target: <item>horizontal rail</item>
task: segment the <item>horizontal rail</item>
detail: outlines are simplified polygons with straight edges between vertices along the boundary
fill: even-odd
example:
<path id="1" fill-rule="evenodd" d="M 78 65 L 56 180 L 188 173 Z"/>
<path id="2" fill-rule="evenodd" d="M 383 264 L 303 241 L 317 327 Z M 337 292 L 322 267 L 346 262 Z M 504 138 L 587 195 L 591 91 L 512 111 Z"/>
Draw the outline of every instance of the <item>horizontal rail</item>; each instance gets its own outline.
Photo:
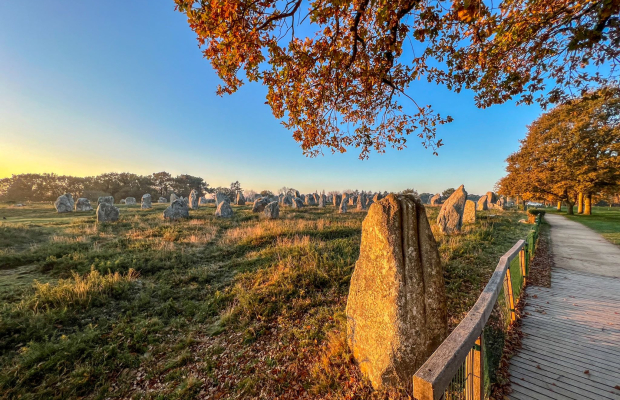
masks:
<path id="1" fill-rule="evenodd" d="M 490 316 L 502 288 L 506 271 L 510 266 L 511 262 L 525 246 L 525 240 L 519 240 L 510 250 L 501 257 L 493 274 L 475 304 L 466 316 L 448 337 L 414 375 L 413 380 L 414 397 L 419 400 L 439 400 L 476 342 L 480 336 Z"/>

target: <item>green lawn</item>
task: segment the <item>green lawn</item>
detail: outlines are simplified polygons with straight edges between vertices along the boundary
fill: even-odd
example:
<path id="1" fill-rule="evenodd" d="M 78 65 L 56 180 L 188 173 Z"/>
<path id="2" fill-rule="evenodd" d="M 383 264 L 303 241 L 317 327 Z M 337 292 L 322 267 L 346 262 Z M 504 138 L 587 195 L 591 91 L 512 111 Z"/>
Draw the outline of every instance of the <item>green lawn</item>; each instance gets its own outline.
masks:
<path id="1" fill-rule="evenodd" d="M 350 278 L 359 253 L 361 224 L 366 212 L 337 213 L 333 207 L 282 208 L 279 220 L 268 221 L 251 212 L 251 206 L 233 206 L 236 215 L 231 219 L 215 219 L 213 206 L 200 207 L 187 221 L 167 222 L 162 219 L 163 204 L 154 204 L 155 209 L 143 211 L 137 206 L 120 206 L 122 216 L 117 223 L 96 225 L 94 213 L 57 214 L 51 204 L 36 204 L 18 208 L 0 204 L 0 237 L 0 399 L 125 398 L 165 399 L 212 398 L 295 398 L 299 395 L 340 398 L 368 398 L 371 392 L 369 384 L 361 378 L 344 344 L 345 321 L 344 314 Z M 445 272 L 451 328 L 455 327 L 474 303 L 495 268 L 500 256 L 529 231 L 530 226 L 519 222 L 524 213 L 506 212 L 490 217 L 488 212 L 480 213 L 477 223 L 465 226 L 462 235 L 448 237 L 441 235 L 434 223 L 439 208 L 430 206 L 427 211 L 439 245 Z"/>
<path id="2" fill-rule="evenodd" d="M 549 207 L 546 211 L 564 215 L 571 220 L 579 222 L 599 233 L 610 242 L 620 246 L 620 208 L 598 207 L 593 207 L 592 211 L 592 215 L 581 215 L 577 214 L 573 215 L 566 215 L 566 207 L 563 207 L 561 212 L 558 212 L 555 208 L 551 209 Z M 576 206 L 574 210 L 576 213 Z"/>

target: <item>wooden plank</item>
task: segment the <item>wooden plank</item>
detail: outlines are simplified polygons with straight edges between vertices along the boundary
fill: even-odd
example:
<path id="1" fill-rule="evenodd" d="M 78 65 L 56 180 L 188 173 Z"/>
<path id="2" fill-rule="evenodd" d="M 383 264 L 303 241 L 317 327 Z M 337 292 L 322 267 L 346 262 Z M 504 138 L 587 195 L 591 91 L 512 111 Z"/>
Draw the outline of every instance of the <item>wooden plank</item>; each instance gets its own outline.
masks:
<path id="1" fill-rule="evenodd" d="M 617 359 L 613 356 L 611 357 L 600 352 L 594 352 L 584 349 L 574 349 L 570 347 L 559 345 L 550 341 L 524 341 L 521 347 L 531 349 L 532 351 L 545 352 L 546 350 L 553 351 L 557 353 L 572 354 L 594 362 L 600 362 L 605 364 L 608 366 L 613 366 L 617 365 Z"/>
<path id="2" fill-rule="evenodd" d="M 613 387 L 598 387 L 598 384 L 591 384 L 588 382 L 581 379 L 575 379 L 576 377 L 572 375 L 568 376 L 551 371 L 535 368 L 537 367 L 526 363 L 520 363 L 517 365 L 511 364 L 509 372 L 513 370 L 516 371 L 529 371 L 530 374 L 536 374 L 539 378 L 551 384 L 562 385 L 562 387 L 569 387 L 580 388 L 601 398 L 620 400 L 620 397 L 612 393 Z"/>
<path id="3" fill-rule="evenodd" d="M 588 392 L 576 387 L 566 388 L 548 383 L 536 376 L 529 375 L 522 371 L 517 371 L 516 369 L 511 371 L 511 384 L 534 389 L 533 387 L 539 387 L 562 396 L 561 399 L 569 399 L 578 400 L 587 399 L 594 400 L 599 399 L 597 395 Z"/>
<path id="4" fill-rule="evenodd" d="M 566 346 L 579 347 L 584 349 L 599 350 L 605 353 L 620 359 L 620 351 L 618 351 L 618 342 L 612 340 L 604 342 L 600 339 L 592 341 L 585 335 L 572 335 L 568 336 L 563 332 L 559 334 L 542 329 L 537 326 L 529 323 L 528 326 L 523 328 L 522 330 L 526 337 L 531 336 L 540 340 L 549 340 L 555 343 L 560 343 L 568 345 Z"/>
<path id="5" fill-rule="evenodd" d="M 616 380 L 620 382 L 620 375 L 617 369 L 606 369 L 601 367 L 598 363 L 586 362 L 565 357 L 555 356 L 548 353 L 543 354 L 523 349 L 519 350 L 519 356 L 532 361 L 536 361 L 539 360 L 544 363 L 552 363 L 564 366 L 568 368 L 576 369 L 582 371 L 586 369 L 601 375 L 610 381 Z"/>

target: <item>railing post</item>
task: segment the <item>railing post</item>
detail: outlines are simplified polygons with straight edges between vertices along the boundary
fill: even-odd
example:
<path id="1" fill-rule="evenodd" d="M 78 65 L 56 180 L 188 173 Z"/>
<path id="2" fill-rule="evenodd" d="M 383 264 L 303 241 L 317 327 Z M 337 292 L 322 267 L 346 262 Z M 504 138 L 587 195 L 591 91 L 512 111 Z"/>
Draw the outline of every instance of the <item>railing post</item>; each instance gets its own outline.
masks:
<path id="1" fill-rule="evenodd" d="M 466 396 L 466 400 L 484 400 L 484 369 L 483 338 L 483 334 L 480 335 L 471 351 L 466 364 L 467 368 Z"/>
<path id="2" fill-rule="evenodd" d="M 528 251 L 528 246 L 527 242 L 526 242 L 521 250 L 519 254 L 519 259 L 523 281 L 523 286 L 525 286 L 528 272 L 528 258 L 529 260 Z"/>
<path id="3" fill-rule="evenodd" d="M 516 320 L 515 305 L 513 294 L 511 275 L 510 269 L 510 265 L 508 265 L 508 267 L 506 271 L 507 289 L 508 303 L 510 310 L 510 321 L 511 323 L 515 321 Z"/>

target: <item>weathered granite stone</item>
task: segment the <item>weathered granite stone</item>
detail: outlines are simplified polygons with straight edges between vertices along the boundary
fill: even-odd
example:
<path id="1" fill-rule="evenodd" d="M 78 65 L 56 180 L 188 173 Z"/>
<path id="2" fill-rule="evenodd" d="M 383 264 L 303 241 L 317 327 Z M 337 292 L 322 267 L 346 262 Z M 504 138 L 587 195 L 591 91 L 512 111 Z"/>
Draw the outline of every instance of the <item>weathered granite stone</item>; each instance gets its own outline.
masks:
<path id="1" fill-rule="evenodd" d="M 291 195 L 289 194 L 285 195 L 282 200 L 282 205 L 292 207 L 293 205 L 293 199 Z"/>
<path id="2" fill-rule="evenodd" d="M 78 212 L 85 212 L 92 211 L 93 209 L 88 198 L 78 198 L 75 204 L 75 211 Z"/>
<path id="3" fill-rule="evenodd" d="M 236 199 L 236 205 L 244 205 L 246 204 L 246 200 L 242 192 L 237 192 Z"/>
<path id="4" fill-rule="evenodd" d="M 265 206 L 264 212 L 265 216 L 269 219 L 275 219 L 279 218 L 279 205 L 277 201 L 272 201 L 274 202 L 270 202 L 267 206 Z"/>
<path id="5" fill-rule="evenodd" d="M 441 195 L 439 194 L 435 194 L 435 195 L 431 197 L 430 201 L 430 205 L 432 206 L 436 206 L 441 205 Z"/>
<path id="6" fill-rule="evenodd" d="M 199 199 L 199 205 L 204 205 L 208 204 L 208 201 L 205 196 L 201 196 Z"/>
<path id="7" fill-rule="evenodd" d="M 98 206 L 102 203 L 106 203 L 110 205 L 114 205 L 114 197 L 112 196 L 102 196 L 98 198 L 97 204 Z"/>
<path id="8" fill-rule="evenodd" d="M 267 197 L 263 197 L 254 201 L 253 205 L 252 212 L 255 213 L 263 212 L 265 208 L 270 202 L 270 201 Z"/>
<path id="9" fill-rule="evenodd" d="M 382 199 L 384 197 L 380 194 L 382 193 L 378 193 L 373 196 L 373 202 L 376 203 Z"/>
<path id="10" fill-rule="evenodd" d="M 181 199 L 176 199 L 165 209 L 163 215 L 164 219 L 175 220 L 185 218 L 189 218 L 189 208 L 185 200 Z"/>
<path id="11" fill-rule="evenodd" d="M 199 206 L 198 202 L 199 196 L 198 192 L 194 189 L 190 192 L 190 194 L 188 200 L 188 205 L 190 209 L 197 210 Z"/>
<path id="12" fill-rule="evenodd" d="M 496 203 L 498 199 L 496 194 L 494 192 L 490 191 L 486 194 L 488 205 Z"/>
<path id="13" fill-rule="evenodd" d="M 97 223 L 111 222 L 118 221 L 120 213 L 118 208 L 106 202 L 101 202 L 98 206 L 96 213 L 97 215 Z"/>
<path id="14" fill-rule="evenodd" d="M 463 185 L 461 185 L 443 204 L 437 219 L 437 223 L 442 233 L 447 235 L 459 233 L 461 229 L 463 221 L 463 216 L 467 195 Z"/>
<path id="15" fill-rule="evenodd" d="M 360 254 L 353 273 L 346 307 L 348 344 L 362 372 L 376 389 L 395 385 L 409 387 L 412 377 L 417 370 L 446 338 L 448 329 L 444 278 L 438 248 L 421 201 L 413 196 L 391 194 L 371 206 L 362 226 Z"/>
<path id="16" fill-rule="evenodd" d="M 133 197 L 129 197 L 125 198 L 125 204 L 130 205 L 136 205 L 137 202 L 135 198 Z"/>
<path id="17" fill-rule="evenodd" d="M 230 199 L 225 194 L 221 192 L 217 192 L 215 196 L 216 202 L 216 206 L 220 206 L 218 205 L 223 201 L 229 201 L 230 203 Z"/>
<path id="18" fill-rule="evenodd" d="M 296 197 L 292 199 L 292 207 L 298 209 L 303 208 L 304 206 L 304 202 L 298 197 Z"/>
<path id="19" fill-rule="evenodd" d="M 322 195 L 320 195 L 318 203 L 318 207 L 322 208 L 325 207 L 326 203 L 326 197 L 323 193 Z"/>
<path id="20" fill-rule="evenodd" d="M 476 204 L 475 202 L 471 200 L 467 200 L 465 206 L 462 220 L 463 224 L 468 224 L 475 223 L 476 221 Z"/>
<path id="21" fill-rule="evenodd" d="M 316 204 L 314 196 L 312 194 L 308 194 L 307 196 L 306 194 L 306 199 L 305 201 L 306 205 L 312 206 L 316 206 Z"/>
<path id="22" fill-rule="evenodd" d="M 170 196 L 170 203 L 172 203 L 176 200 L 180 198 L 174 193 L 173 192 Z"/>
<path id="23" fill-rule="evenodd" d="M 148 194 L 144 194 L 141 199 L 141 208 L 144 209 L 148 209 L 152 208 L 152 200 L 151 195 L 147 193 Z"/>
<path id="24" fill-rule="evenodd" d="M 161 197 L 158 199 L 158 203 L 167 203 L 167 199 L 165 197 Z"/>
<path id="25" fill-rule="evenodd" d="M 347 213 L 347 208 L 348 198 L 344 197 L 346 198 L 343 198 L 341 202 L 340 201 L 339 209 L 339 213 Z"/>
<path id="26" fill-rule="evenodd" d="M 342 201 L 342 195 L 340 194 L 336 194 L 334 197 L 334 205 L 335 207 L 339 207 Z"/>
<path id="27" fill-rule="evenodd" d="M 357 200 L 358 196 L 356 195 L 350 195 L 348 199 L 348 205 L 352 206 L 356 206 L 357 204 Z"/>
<path id="28" fill-rule="evenodd" d="M 126 199 L 121 199 L 120 202 L 120 204 L 126 204 Z"/>
<path id="29" fill-rule="evenodd" d="M 486 195 L 480 198 L 477 203 L 477 210 L 479 211 L 483 211 L 488 210 L 488 199 Z"/>
<path id="30" fill-rule="evenodd" d="M 358 197 L 357 202 L 357 210 L 359 211 L 363 211 L 367 209 L 366 202 L 366 197 L 365 193 L 361 193 Z"/>
<path id="31" fill-rule="evenodd" d="M 301 198 L 300 192 L 296 190 L 295 191 L 295 197 L 300 198 Z"/>
<path id="32" fill-rule="evenodd" d="M 218 204 L 215 214 L 218 217 L 227 218 L 231 218 L 233 215 L 233 211 L 228 200 L 223 201 Z"/>
<path id="33" fill-rule="evenodd" d="M 58 213 L 73 212 L 75 204 L 71 194 L 70 193 L 66 193 L 63 195 L 58 197 L 54 204 L 56 209 Z"/>

